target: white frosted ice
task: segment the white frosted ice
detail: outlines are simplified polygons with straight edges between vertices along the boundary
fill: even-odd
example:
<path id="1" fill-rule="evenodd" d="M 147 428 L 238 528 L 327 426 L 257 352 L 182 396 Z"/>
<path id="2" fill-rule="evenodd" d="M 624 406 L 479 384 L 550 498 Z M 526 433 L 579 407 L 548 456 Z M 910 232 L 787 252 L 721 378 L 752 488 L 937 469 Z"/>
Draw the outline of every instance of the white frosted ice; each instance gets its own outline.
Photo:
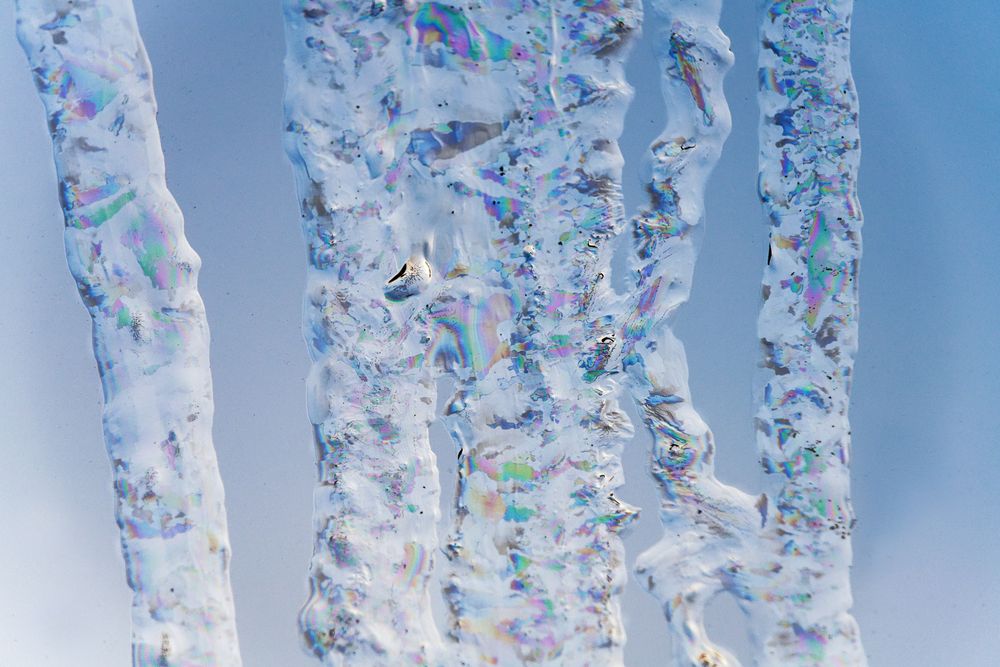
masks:
<path id="1" fill-rule="evenodd" d="M 133 600 L 133 665 L 231 667 L 240 665 L 228 571 L 229 548 L 222 488 L 211 438 L 213 407 L 208 351 L 209 335 L 196 281 L 200 260 L 184 238 L 182 214 L 166 188 L 150 69 L 130 0 L 18 0 L 17 29 L 48 116 L 66 225 L 65 240 L 68 262 L 93 323 L 94 348 L 104 392 L 104 431 L 114 475 L 116 512 Z"/>

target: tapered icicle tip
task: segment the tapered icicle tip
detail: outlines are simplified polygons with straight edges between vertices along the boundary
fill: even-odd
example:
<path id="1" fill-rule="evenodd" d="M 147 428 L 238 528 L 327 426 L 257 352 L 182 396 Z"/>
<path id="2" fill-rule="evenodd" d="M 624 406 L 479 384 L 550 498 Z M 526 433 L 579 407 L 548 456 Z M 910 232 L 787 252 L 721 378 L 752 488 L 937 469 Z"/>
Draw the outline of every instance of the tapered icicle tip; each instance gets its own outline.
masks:
<path id="1" fill-rule="evenodd" d="M 208 355 L 208 332 L 203 305 L 196 288 L 199 260 L 184 238 L 181 212 L 166 189 L 149 66 L 129 0 L 18 0 L 16 27 L 48 116 L 64 216 L 67 260 L 94 325 L 94 346 L 104 392 L 104 432 L 114 476 L 116 511 L 129 585 L 133 592 L 133 665 L 167 667 L 238 667 L 240 662 L 229 577 L 229 546 L 222 488 L 211 437 L 213 407 Z"/>

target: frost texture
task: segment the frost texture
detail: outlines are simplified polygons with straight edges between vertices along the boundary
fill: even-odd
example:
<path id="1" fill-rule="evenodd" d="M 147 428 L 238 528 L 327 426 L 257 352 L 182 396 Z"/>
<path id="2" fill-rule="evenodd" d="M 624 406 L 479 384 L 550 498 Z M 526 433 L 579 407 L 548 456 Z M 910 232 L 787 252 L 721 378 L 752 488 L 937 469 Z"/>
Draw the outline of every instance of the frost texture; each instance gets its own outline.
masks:
<path id="1" fill-rule="evenodd" d="M 674 1 L 653 2 L 668 27 L 661 42 L 670 125 L 652 149 L 651 207 L 636 220 L 640 301 L 633 321 L 653 325 L 655 348 L 638 334 L 634 359 L 624 361 L 640 390 L 637 395 L 654 436 L 653 471 L 663 489 L 664 540 L 641 556 L 637 569 L 663 605 L 672 629 L 678 665 L 737 665 L 737 660 L 706 638 L 703 619 L 706 602 L 721 591 L 733 594 L 749 616 L 758 645 L 756 663 L 766 665 L 865 665 L 856 624 L 848 612 L 851 602 L 849 583 L 851 510 L 848 493 L 848 393 L 856 336 L 860 212 L 855 191 L 858 151 L 857 109 L 849 67 L 849 2 L 796 0 L 767 3 L 762 12 L 761 91 L 761 194 L 773 226 L 759 327 L 767 369 L 758 419 L 759 445 L 768 480 L 766 493 L 756 500 L 717 481 L 713 474 L 711 433 L 690 405 L 683 349 L 668 331 L 655 334 L 658 319 L 687 298 L 694 257 L 694 235 L 701 220 L 704 184 L 730 126 L 721 81 L 731 62 L 727 41 L 718 29 L 719 2 Z"/>
<path id="2" fill-rule="evenodd" d="M 149 65 L 129 0 L 18 0 L 17 30 L 48 114 L 66 226 L 65 240 L 68 263 L 93 321 L 93 341 L 104 393 L 104 431 L 114 474 L 116 512 L 133 600 L 133 665 L 229 667 L 240 665 L 228 573 L 229 545 L 221 484 L 211 437 L 213 402 L 208 360 L 209 335 L 197 286 L 199 259 L 184 238 L 182 214 L 166 188 Z"/>
<path id="3" fill-rule="evenodd" d="M 611 241 L 624 226 L 617 141 L 630 92 L 621 70 L 628 36 L 640 20 L 638 7 L 615 0 L 540 3 L 330 2 L 286 1 L 288 151 L 295 165 L 310 261 L 304 326 L 312 359 L 310 411 L 318 446 L 320 483 L 316 490 L 312 593 L 300 619 L 307 644 L 326 664 L 525 664 L 619 665 L 624 634 L 617 599 L 624 576 L 622 545 L 616 533 L 635 513 L 613 495 L 622 482 L 619 452 L 632 427 L 616 405 L 617 384 L 609 362 L 619 341 L 613 314 L 619 299 L 610 288 Z M 437 378 L 448 377 L 454 389 L 441 402 L 460 459 L 455 521 L 446 549 L 452 645 L 444 645 L 432 624 L 427 580 L 439 543 L 435 534 L 439 489 L 427 428 L 435 417 Z"/>

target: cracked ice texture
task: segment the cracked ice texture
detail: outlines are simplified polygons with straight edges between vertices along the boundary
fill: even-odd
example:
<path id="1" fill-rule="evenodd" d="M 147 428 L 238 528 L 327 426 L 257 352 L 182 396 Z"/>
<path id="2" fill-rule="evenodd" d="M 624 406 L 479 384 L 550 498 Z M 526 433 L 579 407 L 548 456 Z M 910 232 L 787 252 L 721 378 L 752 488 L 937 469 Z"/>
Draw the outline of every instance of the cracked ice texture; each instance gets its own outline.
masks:
<path id="1" fill-rule="evenodd" d="M 285 0 L 287 148 L 295 167 L 309 258 L 304 328 L 312 360 L 309 411 L 316 435 L 320 481 L 315 494 L 312 592 L 299 621 L 309 648 L 328 664 L 622 664 L 623 633 L 617 598 L 625 574 L 619 530 L 635 513 L 612 493 L 623 482 L 618 452 L 632 428 L 616 403 L 616 376 L 608 364 L 618 343 L 614 312 L 620 299 L 610 288 L 611 241 L 624 225 L 620 186 L 621 156 L 616 144 L 630 92 L 621 65 L 640 10 L 621 0 L 534 2 L 332 2 Z M 427 580 L 436 554 L 439 487 L 427 426 L 436 415 L 438 378 L 454 387 L 441 400 L 460 463 L 455 518 L 446 551 L 452 646 L 443 643 L 432 621 Z"/>
<path id="2" fill-rule="evenodd" d="M 229 549 L 222 487 L 211 437 L 213 403 L 208 358 L 209 333 L 196 283 L 200 260 L 184 238 L 182 214 L 166 187 L 149 63 L 140 38 L 132 5 L 128 0 L 18 0 L 16 26 L 48 115 L 64 217 L 67 260 L 93 322 L 93 341 L 104 394 L 104 432 L 114 475 L 116 510 L 129 585 L 133 592 L 133 665 L 234 666 L 240 665 L 228 573 Z"/>
<path id="3" fill-rule="evenodd" d="M 761 138 L 761 195 L 773 226 L 759 327 L 767 368 L 757 422 L 761 459 L 768 476 L 766 493 L 756 500 L 715 480 L 712 469 L 712 434 L 691 407 L 683 351 L 669 331 L 662 332 L 656 354 L 639 353 L 631 376 L 639 378 L 639 398 L 654 436 L 653 471 L 665 492 L 660 512 L 667 532 L 663 540 L 639 558 L 638 568 L 663 605 L 671 625 L 678 665 L 736 665 L 735 658 L 710 642 L 704 631 L 704 607 L 711 597 L 723 591 L 733 594 L 751 617 L 759 665 L 862 665 L 866 663 L 850 608 L 848 533 L 853 522 L 848 493 L 848 394 L 856 337 L 860 211 L 855 188 L 858 157 L 857 105 L 848 67 L 850 2 L 797 1 L 767 2 L 762 11 L 760 70 Z M 665 261 L 671 281 L 662 310 L 668 312 L 687 297 L 694 257 L 693 234 L 700 219 L 704 182 L 729 127 L 720 79 L 731 62 L 727 42 L 717 28 L 719 4 L 679 0 L 655 4 L 669 27 L 662 41 L 666 73 L 664 91 L 671 113 L 668 128 L 653 148 L 650 209 L 636 220 L 641 291 L 651 262 Z M 657 280 L 640 293 L 640 303 L 656 314 Z"/>

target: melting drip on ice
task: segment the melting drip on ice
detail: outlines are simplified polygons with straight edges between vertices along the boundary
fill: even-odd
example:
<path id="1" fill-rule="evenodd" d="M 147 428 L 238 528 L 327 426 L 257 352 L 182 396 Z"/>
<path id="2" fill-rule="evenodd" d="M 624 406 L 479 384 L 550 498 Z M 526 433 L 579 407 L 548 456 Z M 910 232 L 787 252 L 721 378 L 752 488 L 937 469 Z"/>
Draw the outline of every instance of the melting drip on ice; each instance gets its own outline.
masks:
<path id="1" fill-rule="evenodd" d="M 197 290 L 198 257 L 185 240 L 181 213 L 166 187 L 148 62 L 130 0 L 18 0 L 17 33 L 27 56 L 49 119 L 66 227 L 64 235 L 68 262 L 93 322 L 95 352 L 104 391 L 104 431 L 113 470 L 117 517 L 130 587 L 133 591 L 133 663 L 137 665 L 227 667 L 240 665 L 228 573 L 229 549 L 222 488 L 211 438 L 213 408 L 208 359 L 209 338 L 203 305 Z"/>

